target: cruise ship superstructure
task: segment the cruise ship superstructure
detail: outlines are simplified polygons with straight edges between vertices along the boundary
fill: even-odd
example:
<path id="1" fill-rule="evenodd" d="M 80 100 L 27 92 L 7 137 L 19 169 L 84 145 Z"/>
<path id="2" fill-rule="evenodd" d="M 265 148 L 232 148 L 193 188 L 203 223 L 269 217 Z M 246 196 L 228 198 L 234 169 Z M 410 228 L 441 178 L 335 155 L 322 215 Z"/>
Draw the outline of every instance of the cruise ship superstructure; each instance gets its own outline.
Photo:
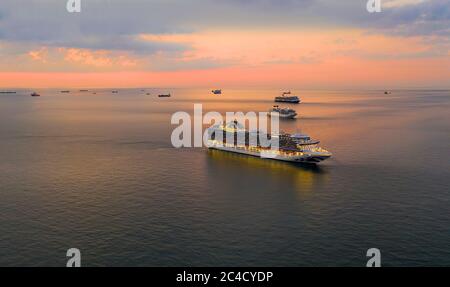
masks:
<path id="1" fill-rule="evenodd" d="M 265 148 L 260 145 L 259 132 L 248 132 L 237 120 L 226 124 L 219 124 L 208 128 L 208 148 L 226 151 L 258 157 L 291 162 L 316 164 L 331 157 L 331 153 L 318 146 L 319 141 L 313 140 L 308 135 L 297 134 L 293 135 L 285 133 L 274 136 L 278 141 L 278 149 L 274 150 L 270 148 Z M 257 143 L 251 143 L 250 136 L 256 136 Z M 233 139 L 231 143 L 227 142 L 227 136 Z M 269 139 L 273 139 L 270 135 L 263 135 Z M 222 134 L 222 139 L 219 135 Z"/>

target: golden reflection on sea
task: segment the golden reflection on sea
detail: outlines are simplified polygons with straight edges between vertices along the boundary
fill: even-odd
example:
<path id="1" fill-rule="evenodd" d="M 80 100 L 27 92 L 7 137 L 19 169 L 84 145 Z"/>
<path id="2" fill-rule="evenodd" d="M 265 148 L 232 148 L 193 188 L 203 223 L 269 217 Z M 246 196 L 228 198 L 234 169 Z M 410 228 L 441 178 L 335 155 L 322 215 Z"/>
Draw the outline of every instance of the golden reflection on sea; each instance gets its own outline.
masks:
<path id="1" fill-rule="evenodd" d="M 325 168 L 318 165 L 305 165 L 259 158 L 245 155 L 236 154 L 228 152 L 216 150 L 208 150 L 208 159 L 210 163 L 210 168 L 225 175 L 227 170 L 234 169 L 238 171 L 240 175 L 251 174 L 257 174 L 265 178 L 269 177 L 272 180 L 283 183 L 283 187 L 286 183 L 289 187 L 294 187 L 297 194 L 302 197 L 306 196 L 314 191 L 315 188 L 327 182 L 329 175 Z M 280 188 L 279 192 L 284 192 Z"/>

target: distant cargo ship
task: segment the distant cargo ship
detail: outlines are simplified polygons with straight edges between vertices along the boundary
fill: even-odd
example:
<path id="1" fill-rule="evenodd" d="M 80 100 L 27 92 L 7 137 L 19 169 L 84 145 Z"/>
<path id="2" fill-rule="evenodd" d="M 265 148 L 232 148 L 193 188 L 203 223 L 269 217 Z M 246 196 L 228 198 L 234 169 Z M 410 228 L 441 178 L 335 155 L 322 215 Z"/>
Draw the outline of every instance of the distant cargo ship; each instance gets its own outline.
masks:
<path id="1" fill-rule="evenodd" d="M 63 93 L 70 93 L 70 91 L 68 90 L 64 90 L 59 92 Z"/>
<path id="2" fill-rule="evenodd" d="M 259 139 L 257 144 L 250 144 L 250 132 L 246 131 L 236 120 L 227 124 L 220 124 L 212 126 L 208 130 L 208 148 L 226 151 L 258 157 L 290 162 L 301 163 L 309 163 L 316 164 L 331 157 L 333 155 L 326 150 L 318 146 L 319 141 L 313 140 L 308 136 L 299 134 L 293 135 L 285 133 L 276 136 L 280 145 L 278 150 L 272 150 L 269 148 L 260 147 Z M 226 143 L 227 135 L 234 140 L 232 143 Z M 222 133 L 222 139 L 218 139 L 215 135 Z M 245 141 L 239 142 L 241 138 Z M 259 133 L 255 136 L 259 138 Z M 265 135 L 269 139 L 269 135 Z"/>
<path id="3" fill-rule="evenodd" d="M 39 94 L 35 92 L 34 92 L 30 95 L 33 97 L 40 97 L 40 94 Z"/>
<path id="4" fill-rule="evenodd" d="M 171 97 L 171 96 L 170 92 L 169 94 L 161 94 L 157 96 L 161 98 L 166 97 Z"/>
<path id="5" fill-rule="evenodd" d="M 216 95 L 222 94 L 222 90 L 220 89 L 215 89 L 217 90 L 212 90 L 212 93 Z"/>
<path id="6" fill-rule="evenodd" d="M 296 96 L 288 96 L 292 94 L 291 93 L 290 91 L 286 92 L 283 92 L 282 95 L 275 98 L 275 102 L 295 103 L 300 103 L 300 99 Z"/>
<path id="7" fill-rule="evenodd" d="M 16 94 L 16 92 L 14 91 L 0 91 L 0 94 Z"/>

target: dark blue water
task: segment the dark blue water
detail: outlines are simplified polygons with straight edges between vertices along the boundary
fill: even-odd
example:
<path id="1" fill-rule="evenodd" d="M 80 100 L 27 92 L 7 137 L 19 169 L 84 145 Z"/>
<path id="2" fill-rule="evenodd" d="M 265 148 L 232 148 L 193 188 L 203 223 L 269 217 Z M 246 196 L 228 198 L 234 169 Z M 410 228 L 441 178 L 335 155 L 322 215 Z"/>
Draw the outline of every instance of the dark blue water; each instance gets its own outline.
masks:
<path id="1" fill-rule="evenodd" d="M 0 94 L 0 266 L 65 266 L 67 249 L 74 247 L 81 249 L 83 266 L 365 266 L 367 248 L 380 248 L 383 266 L 450 266 L 450 91 L 394 91 L 389 96 L 380 91 L 297 91 L 305 103 L 296 107 L 301 119 L 282 123 L 282 130 L 308 133 L 334 154 L 333 158 L 316 167 L 300 166 L 204 149 L 174 149 L 170 142 L 172 113 L 176 111 L 192 112 L 194 103 L 203 103 L 205 111 L 267 111 L 278 91 L 228 90 L 221 96 L 210 95 L 206 90 L 172 90 L 173 98 L 161 100 L 154 96 L 160 91 L 150 90 L 153 96 L 147 96 L 139 90 L 121 90 L 116 96 L 107 91 L 61 94 L 56 91 L 40 91 L 41 98 L 31 98 L 26 91 L 13 95 Z"/>

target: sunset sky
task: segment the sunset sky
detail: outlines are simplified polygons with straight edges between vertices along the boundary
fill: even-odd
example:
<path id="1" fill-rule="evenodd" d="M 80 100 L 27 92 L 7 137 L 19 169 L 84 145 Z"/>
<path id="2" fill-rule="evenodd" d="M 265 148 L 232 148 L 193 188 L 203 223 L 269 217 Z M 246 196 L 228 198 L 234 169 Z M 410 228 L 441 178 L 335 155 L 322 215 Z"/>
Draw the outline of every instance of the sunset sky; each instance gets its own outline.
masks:
<path id="1" fill-rule="evenodd" d="M 82 13 L 67 13 L 65 0 L 0 0 L 0 88 L 85 87 L 145 87 L 246 86 L 319 88 L 450 88 L 450 9 L 448 0 L 382 0 L 382 13 L 369 13 L 366 9 L 366 0 L 170 0 L 82 0 Z"/>

